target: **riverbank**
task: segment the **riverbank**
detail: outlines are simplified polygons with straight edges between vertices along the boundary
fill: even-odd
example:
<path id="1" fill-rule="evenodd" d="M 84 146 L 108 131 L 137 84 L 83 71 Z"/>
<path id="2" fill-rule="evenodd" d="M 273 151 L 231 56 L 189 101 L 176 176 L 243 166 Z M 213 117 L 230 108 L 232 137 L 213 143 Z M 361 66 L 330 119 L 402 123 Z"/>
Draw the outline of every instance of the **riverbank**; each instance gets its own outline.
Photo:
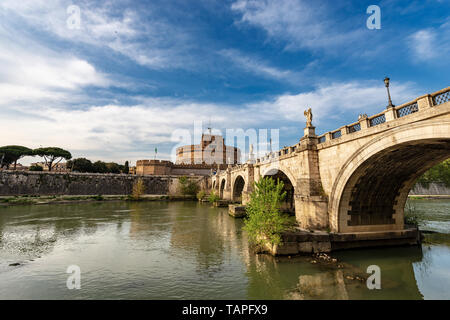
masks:
<path id="1" fill-rule="evenodd" d="M 129 195 L 81 195 L 73 196 L 69 195 L 47 196 L 37 196 L 31 195 L 29 196 L 0 196 L 0 206 L 29 205 L 67 204 L 67 203 L 90 202 L 120 201 L 130 201 L 134 202 L 147 201 L 178 201 L 195 200 L 195 197 L 191 196 L 186 196 L 178 195 L 180 196 L 158 195 L 142 195 L 139 200 L 135 200 Z"/>
<path id="2" fill-rule="evenodd" d="M 426 200 L 441 199 L 450 199 L 450 195 L 410 195 L 409 194 L 408 199 L 417 200 L 428 199 Z"/>

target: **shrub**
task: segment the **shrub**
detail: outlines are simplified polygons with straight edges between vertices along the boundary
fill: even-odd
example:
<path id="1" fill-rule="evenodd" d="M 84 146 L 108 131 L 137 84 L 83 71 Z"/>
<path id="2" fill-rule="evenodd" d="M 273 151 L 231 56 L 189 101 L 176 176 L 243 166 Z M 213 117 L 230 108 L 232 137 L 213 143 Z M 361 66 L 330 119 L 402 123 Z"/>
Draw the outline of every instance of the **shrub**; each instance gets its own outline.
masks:
<path id="1" fill-rule="evenodd" d="M 417 226 L 415 227 L 419 226 L 420 222 L 421 222 L 421 218 L 419 214 L 413 204 L 408 200 L 406 203 L 404 210 L 404 223 L 410 225 Z"/>
<path id="2" fill-rule="evenodd" d="M 213 190 L 209 195 L 208 197 L 208 201 L 211 203 L 214 203 L 220 200 L 219 194 L 218 196 Z"/>
<path id="3" fill-rule="evenodd" d="M 29 171 L 43 171 L 43 168 L 41 166 L 37 165 L 33 165 L 29 167 Z"/>
<path id="4" fill-rule="evenodd" d="M 198 192 L 196 196 L 198 200 L 201 200 L 205 197 L 206 193 L 202 190 Z"/>
<path id="5" fill-rule="evenodd" d="M 279 180 L 275 183 L 274 179 L 267 177 L 262 179 L 254 184 L 254 190 L 250 196 L 250 200 L 246 208 L 247 217 L 244 221 L 245 225 L 244 228 L 248 234 L 250 244 L 261 247 L 268 242 L 272 245 L 277 245 L 281 244 L 281 233 L 286 230 L 288 222 L 288 218 L 280 212 L 281 203 L 286 196 L 286 191 L 283 192 L 284 183 Z"/>
<path id="6" fill-rule="evenodd" d="M 135 200 L 139 200 L 141 196 L 145 193 L 145 186 L 144 181 L 140 178 L 134 182 L 132 192 L 132 198 Z"/>
<path id="7" fill-rule="evenodd" d="M 199 185 L 194 181 L 190 179 L 185 176 L 183 176 L 179 178 L 179 185 L 181 194 L 186 195 L 195 196 L 199 190 Z"/>

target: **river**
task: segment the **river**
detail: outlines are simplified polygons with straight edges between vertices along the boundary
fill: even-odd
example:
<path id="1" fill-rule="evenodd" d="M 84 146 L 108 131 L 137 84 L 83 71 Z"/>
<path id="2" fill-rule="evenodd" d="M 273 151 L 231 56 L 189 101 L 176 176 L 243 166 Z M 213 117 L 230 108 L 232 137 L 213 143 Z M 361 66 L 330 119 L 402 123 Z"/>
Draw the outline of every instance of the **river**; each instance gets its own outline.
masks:
<path id="1" fill-rule="evenodd" d="M 403 247 L 333 252 L 331 256 L 338 259 L 338 264 L 312 263 L 318 259 L 307 256 L 274 258 L 267 255 L 256 255 L 249 251 L 242 220 L 229 218 L 226 208 L 211 208 L 209 204 L 189 202 L 106 202 L 0 207 L 0 299 L 450 299 L 450 200 L 409 200 L 423 218 L 422 229 L 435 232 L 426 235 L 426 242 L 420 247 Z M 362 279 L 368 276 L 366 270 L 369 265 L 379 265 L 381 272 L 381 290 L 369 290 Z M 69 290 L 66 285 L 68 276 L 67 267 L 77 265 L 81 271 L 81 289 Z"/>

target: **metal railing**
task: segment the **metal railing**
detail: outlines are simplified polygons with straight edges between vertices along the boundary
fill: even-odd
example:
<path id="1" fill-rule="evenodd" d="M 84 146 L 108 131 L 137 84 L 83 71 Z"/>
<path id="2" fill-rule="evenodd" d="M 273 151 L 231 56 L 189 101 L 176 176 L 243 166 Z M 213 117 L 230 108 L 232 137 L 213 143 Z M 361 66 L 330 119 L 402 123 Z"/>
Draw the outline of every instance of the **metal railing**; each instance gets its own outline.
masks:
<path id="1" fill-rule="evenodd" d="M 434 96 L 433 99 L 433 104 L 435 105 L 439 105 L 449 101 L 450 99 L 450 90 L 443 92 Z"/>
<path id="2" fill-rule="evenodd" d="M 399 118 L 419 111 L 418 105 L 416 101 L 415 103 L 402 107 L 396 110 L 398 119 Z"/>
<path id="3" fill-rule="evenodd" d="M 341 130 L 337 130 L 337 131 L 332 132 L 331 137 L 332 135 L 332 139 L 336 139 L 342 136 L 342 134 Z"/>
<path id="4" fill-rule="evenodd" d="M 348 132 L 351 133 L 356 132 L 361 130 L 361 126 L 360 123 L 355 123 L 357 124 L 350 125 L 348 128 Z"/>
<path id="5" fill-rule="evenodd" d="M 386 118 L 384 113 L 382 114 L 369 119 L 370 128 L 371 127 L 376 126 L 378 125 L 386 122 Z"/>

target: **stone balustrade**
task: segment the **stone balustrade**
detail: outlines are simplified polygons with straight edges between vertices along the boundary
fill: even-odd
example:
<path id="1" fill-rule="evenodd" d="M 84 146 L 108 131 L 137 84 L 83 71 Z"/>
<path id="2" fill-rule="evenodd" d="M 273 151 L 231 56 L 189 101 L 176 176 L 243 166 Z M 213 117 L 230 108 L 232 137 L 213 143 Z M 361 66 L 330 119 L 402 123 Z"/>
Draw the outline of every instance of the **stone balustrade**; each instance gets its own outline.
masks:
<path id="1" fill-rule="evenodd" d="M 342 127 L 336 130 L 322 134 L 323 135 L 318 136 L 318 143 L 320 144 L 340 138 L 346 134 L 350 134 L 371 128 L 387 122 L 389 122 L 402 117 L 442 104 L 450 100 L 450 86 L 434 93 L 421 96 L 414 100 L 392 108 L 389 108 L 379 113 L 369 117 L 362 117 L 359 121 Z"/>

